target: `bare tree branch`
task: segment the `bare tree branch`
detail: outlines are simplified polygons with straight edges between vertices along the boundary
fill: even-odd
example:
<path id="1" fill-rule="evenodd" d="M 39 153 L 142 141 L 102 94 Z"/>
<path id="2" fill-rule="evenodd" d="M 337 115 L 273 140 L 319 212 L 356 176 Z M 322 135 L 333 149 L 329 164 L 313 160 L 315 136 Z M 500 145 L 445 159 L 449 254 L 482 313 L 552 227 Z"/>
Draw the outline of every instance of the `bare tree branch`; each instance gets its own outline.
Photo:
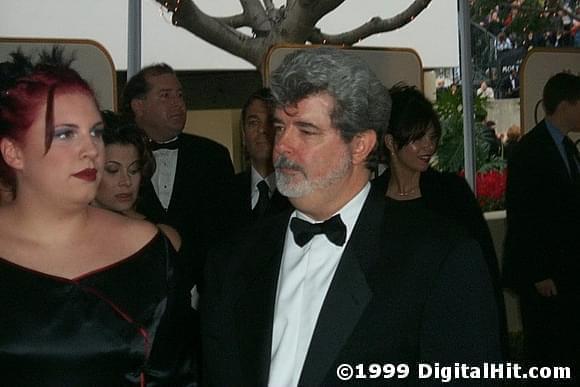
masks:
<path id="1" fill-rule="evenodd" d="M 346 0 L 298 0 L 298 3 L 302 8 L 307 9 L 310 14 L 317 20 L 321 19 L 323 16 L 331 12 L 340 6 Z"/>
<path id="2" fill-rule="evenodd" d="M 269 12 L 276 9 L 275 8 L 275 7 L 272 0 L 264 0 L 264 5 L 266 9 L 267 12 Z"/>
<path id="3" fill-rule="evenodd" d="M 409 23 L 426 8 L 431 2 L 431 0 L 415 0 L 409 7 L 400 13 L 388 19 L 383 19 L 379 17 L 375 17 L 364 24 L 352 30 L 340 34 L 332 35 L 325 34 L 316 28 L 308 40 L 314 43 L 321 44 L 319 43 L 342 45 L 352 45 L 365 38 L 374 34 L 395 30 Z"/>
<path id="4" fill-rule="evenodd" d="M 247 20 L 250 24 L 254 31 L 268 31 L 271 29 L 272 25 L 264 8 L 259 0 L 239 0 L 242 7 Z"/>
<path id="5" fill-rule="evenodd" d="M 286 3 L 286 8 L 290 9 L 294 7 L 295 3 L 299 0 L 287 0 Z"/>
<path id="6" fill-rule="evenodd" d="M 323 16 L 333 11 L 345 2 L 345 0 L 322 0 L 318 1 L 314 0 L 308 0 L 312 3 L 315 4 L 315 12 L 322 13 Z"/>
<path id="7" fill-rule="evenodd" d="M 205 41 L 248 61 L 257 67 L 259 67 L 261 63 L 263 52 L 262 41 L 259 39 L 253 39 L 220 21 L 202 12 L 197 6 L 193 0 L 155 0 L 173 13 L 172 20 L 173 24 L 187 30 Z"/>
<path id="8" fill-rule="evenodd" d="M 249 22 L 246 17 L 246 16 L 243 12 L 242 14 L 234 15 L 227 17 L 217 17 L 215 18 L 216 20 L 233 28 L 236 29 L 243 27 L 251 27 Z"/>
<path id="9" fill-rule="evenodd" d="M 260 0 L 239 0 L 240 3 L 245 13 L 246 12 L 253 13 L 257 14 L 261 12 L 264 13 L 264 9 Z"/>

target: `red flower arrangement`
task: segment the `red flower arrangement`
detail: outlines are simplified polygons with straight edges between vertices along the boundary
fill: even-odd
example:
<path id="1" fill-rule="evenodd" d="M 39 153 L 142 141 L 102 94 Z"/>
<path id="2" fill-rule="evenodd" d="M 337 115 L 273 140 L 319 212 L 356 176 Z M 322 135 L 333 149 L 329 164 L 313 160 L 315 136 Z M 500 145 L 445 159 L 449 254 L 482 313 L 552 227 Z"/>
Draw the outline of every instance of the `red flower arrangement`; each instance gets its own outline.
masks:
<path id="1" fill-rule="evenodd" d="M 501 210 L 505 209 L 505 196 L 507 177 L 507 169 L 501 170 L 492 170 L 484 172 L 477 172 L 476 177 L 476 197 L 483 212 L 490 211 Z M 459 175 L 464 176 L 464 171 L 461 171 Z"/>
<path id="2" fill-rule="evenodd" d="M 483 211 L 488 211 L 501 210 L 505 208 L 505 196 L 507 176 L 507 169 L 502 170 L 492 170 L 485 172 L 478 172 L 476 176 L 476 196 Z"/>

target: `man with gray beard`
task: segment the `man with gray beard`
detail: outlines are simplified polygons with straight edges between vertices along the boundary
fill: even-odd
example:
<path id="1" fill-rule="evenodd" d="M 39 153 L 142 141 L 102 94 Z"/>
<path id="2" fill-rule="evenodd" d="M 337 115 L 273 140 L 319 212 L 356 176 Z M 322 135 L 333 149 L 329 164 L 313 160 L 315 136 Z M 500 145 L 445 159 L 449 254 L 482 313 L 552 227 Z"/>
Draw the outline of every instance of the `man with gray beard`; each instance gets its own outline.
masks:
<path id="1" fill-rule="evenodd" d="M 272 76 L 271 87 L 277 103 L 274 122 L 276 134 L 273 156 L 278 190 L 287 196 L 295 208 L 265 221 L 214 252 L 209 259 L 201 302 L 204 382 L 209 385 L 267 385 L 271 386 L 334 385 L 344 381 L 385 384 L 384 376 L 368 379 L 370 363 L 408 365 L 408 375 L 388 381 L 405 385 L 417 382 L 416 365 L 421 362 L 446 364 L 457 361 L 478 364 L 499 359 L 499 339 L 495 304 L 487 270 L 478 245 L 441 219 L 419 207 L 405 211 L 385 205 L 384 190 L 372 188 L 369 181 L 376 159 L 377 140 L 388 125 L 391 103 L 387 90 L 359 57 L 332 48 L 309 48 L 290 54 Z M 357 364 L 362 364 L 356 379 L 352 371 Z"/>

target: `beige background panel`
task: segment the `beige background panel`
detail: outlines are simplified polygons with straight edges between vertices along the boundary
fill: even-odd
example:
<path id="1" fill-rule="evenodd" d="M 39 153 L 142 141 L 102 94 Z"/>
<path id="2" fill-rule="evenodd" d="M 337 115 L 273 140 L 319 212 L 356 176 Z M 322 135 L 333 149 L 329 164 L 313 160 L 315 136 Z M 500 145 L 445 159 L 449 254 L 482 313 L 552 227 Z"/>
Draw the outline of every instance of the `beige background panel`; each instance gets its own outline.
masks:
<path id="1" fill-rule="evenodd" d="M 111 57 L 107 50 L 98 42 L 91 40 L 59 39 L 9 38 L 0 38 L 0 62 L 5 61 L 10 59 L 10 53 L 14 52 L 21 48 L 23 53 L 27 55 L 31 55 L 34 61 L 40 51 L 49 50 L 55 45 L 63 46 L 65 49 L 65 55 L 73 55 L 75 59 L 71 66 L 74 69 L 91 85 L 97 97 L 101 109 L 116 110 L 117 93 L 116 78 L 116 71 Z"/>
<path id="2" fill-rule="evenodd" d="M 240 121 L 241 112 L 240 109 L 222 109 L 218 110 L 190 110 L 187 114 L 187 122 L 184 131 L 187 133 L 195 134 L 212 139 L 222 144 L 229 150 L 236 172 L 241 171 L 243 164 L 243 156 L 241 140 Z"/>
<path id="3" fill-rule="evenodd" d="M 520 100 L 516 98 L 511 99 L 496 99 L 487 102 L 487 110 L 488 114 L 487 119 L 496 122 L 496 133 L 505 133 L 510 126 L 515 125 L 520 125 Z"/>
<path id="4" fill-rule="evenodd" d="M 360 56 L 366 61 L 371 69 L 384 84 L 388 87 L 402 81 L 423 90 L 423 69 L 421 60 L 419 56 L 414 50 L 405 48 L 383 48 L 361 47 L 344 48 L 345 52 Z M 278 45 L 271 48 L 265 60 L 265 84 L 268 84 L 270 75 L 282 62 L 286 55 L 300 49 L 311 49 L 321 46 L 313 45 Z"/>
<path id="5" fill-rule="evenodd" d="M 528 131 L 536 125 L 535 112 L 536 105 L 541 101 L 543 88 L 548 79 L 555 74 L 559 72 L 566 71 L 580 76 L 580 49 L 546 48 L 532 49 L 524 59 L 520 76 L 521 120 L 521 126 L 524 132 Z M 540 103 L 537 112 L 537 121 L 543 120 L 544 115 L 544 110 Z"/>

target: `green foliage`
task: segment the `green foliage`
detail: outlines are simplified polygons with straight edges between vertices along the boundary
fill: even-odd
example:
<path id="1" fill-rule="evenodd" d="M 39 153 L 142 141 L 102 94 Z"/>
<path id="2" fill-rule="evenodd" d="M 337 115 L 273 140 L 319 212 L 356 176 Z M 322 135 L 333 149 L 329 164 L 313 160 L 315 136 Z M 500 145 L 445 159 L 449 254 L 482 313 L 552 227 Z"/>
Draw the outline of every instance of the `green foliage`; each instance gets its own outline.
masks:
<path id="1" fill-rule="evenodd" d="M 457 93 L 453 94 L 447 90 L 443 91 L 438 97 L 435 108 L 439 115 L 442 127 L 442 134 L 437 153 L 437 158 L 434 165 L 435 168 L 442 171 L 457 172 L 464 168 L 464 147 L 463 124 L 463 112 L 461 90 L 459 89 Z M 474 107 L 476 120 L 475 127 L 475 149 L 476 167 L 478 171 L 486 171 L 494 169 L 500 169 L 505 166 L 503 160 L 496 157 L 489 158 L 489 145 L 485 138 L 484 127 L 483 122 L 487 114 L 486 107 L 486 98 L 474 97 Z"/>

